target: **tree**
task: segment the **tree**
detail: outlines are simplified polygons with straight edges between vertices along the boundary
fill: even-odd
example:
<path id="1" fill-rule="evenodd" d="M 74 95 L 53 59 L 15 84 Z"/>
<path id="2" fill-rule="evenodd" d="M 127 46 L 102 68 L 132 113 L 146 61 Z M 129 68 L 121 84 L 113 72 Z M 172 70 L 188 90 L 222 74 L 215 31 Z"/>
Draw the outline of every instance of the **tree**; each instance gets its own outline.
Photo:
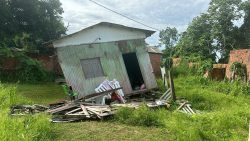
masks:
<path id="1" fill-rule="evenodd" d="M 243 2 L 241 6 L 241 10 L 245 11 L 244 12 L 244 21 L 242 25 L 239 30 L 240 34 L 241 33 L 238 39 L 239 48 L 246 48 L 246 47 L 250 48 L 250 2 L 249 0 L 244 2 Z"/>
<path id="2" fill-rule="evenodd" d="M 177 52 L 179 55 L 188 56 L 195 54 L 204 58 L 210 58 L 214 60 L 215 60 L 215 53 L 214 47 L 212 44 L 213 40 L 211 37 L 211 28 L 212 28 L 211 24 L 209 20 L 209 15 L 207 14 L 203 14 L 200 16 L 196 17 L 188 27 L 186 32 L 183 33 L 180 39 L 180 40 L 176 46 L 177 50 Z"/>
<path id="3" fill-rule="evenodd" d="M 177 43 L 179 36 L 177 29 L 174 27 L 175 28 L 168 27 L 164 30 L 160 31 L 160 34 L 159 35 L 161 44 L 165 46 L 164 55 L 166 57 L 171 57 L 174 53 L 174 45 Z"/>
<path id="4" fill-rule="evenodd" d="M 3 46 L 3 44 L 8 47 L 15 47 L 29 49 L 38 49 L 43 50 L 41 47 L 42 43 L 59 37 L 67 31 L 63 24 L 61 14 L 64 13 L 59 0 L 1 0 L 0 2 L 0 42 L 1 42 L 0 46 Z"/>
<path id="5" fill-rule="evenodd" d="M 164 30 L 160 31 L 159 38 L 160 36 L 160 42 L 165 45 L 166 49 L 167 48 L 173 47 L 176 42 L 177 42 L 178 38 L 178 32 L 176 28 L 175 27 L 173 28 L 168 27 Z"/>
<path id="6" fill-rule="evenodd" d="M 226 60 L 231 49 L 232 51 L 236 45 L 236 38 L 234 38 L 238 28 L 234 23 L 234 21 L 236 21 L 240 19 L 242 15 L 240 11 L 241 0 L 212 0 L 209 7 L 208 12 L 210 16 L 210 21 L 212 25 L 212 28 L 211 33 L 212 37 L 215 42 L 214 43 L 217 48 L 217 53 L 218 51 L 221 55 L 221 59 Z"/>
<path id="7" fill-rule="evenodd" d="M 209 58 L 215 61 L 216 56 L 220 62 L 227 62 L 228 57 L 230 50 L 235 49 L 241 48 L 245 48 L 249 47 L 250 43 L 250 32 L 249 34 L 250 26 L 250 1 L 236 0 L 211 0 L 209 7 L 206 13 L 204 13 L 197 17 L 193 19 L 192 23 L 188 27 L 186 31 L 182 34 L 179 41 L 176 46 L 176 54 L 183 56 L 188 56 L 194 54 L 201 56 L 205 59 Z M 244 22 L 240 27 L 239 20 L 243 17 L 244 18 Z"/>

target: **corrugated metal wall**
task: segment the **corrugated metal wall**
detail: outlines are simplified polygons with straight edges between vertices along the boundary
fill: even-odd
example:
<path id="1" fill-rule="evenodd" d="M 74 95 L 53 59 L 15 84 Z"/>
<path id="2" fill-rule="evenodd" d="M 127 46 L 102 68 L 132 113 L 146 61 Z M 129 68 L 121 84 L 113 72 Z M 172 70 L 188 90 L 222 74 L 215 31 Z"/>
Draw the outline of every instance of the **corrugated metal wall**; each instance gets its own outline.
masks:
<path id="1" fill-rule="evenodd" d="M 145 43 L 143 39 L 135 40 L 112 42 L 104 43 L 87 45 L 69 46 L 67 47 L 57 48 L 58 58 L 65 77 L 68 84 L 72 86 L 75 91 L 79 92 L 82 96 L 94 93 L 94 89 L 103 81 L 106 79 L 117 79 L 121 84 L 125 93 L 127 94 L 133 92 L 129 81 L 124 63 L 122 56 L 122 53 L 136 52 L 140 67 L 145 82 L 148 89 L 155 88 L 156 84 L 155 78 L 152 72 L 153 71 L 148 54 L 145 47 Z M 96 57 L 100 57 L 101 63 L 104 73 L 106 77 L 102 77 L 87 79 L 85 79 L 80 60 L 83 59 L 94 58 Z"/>

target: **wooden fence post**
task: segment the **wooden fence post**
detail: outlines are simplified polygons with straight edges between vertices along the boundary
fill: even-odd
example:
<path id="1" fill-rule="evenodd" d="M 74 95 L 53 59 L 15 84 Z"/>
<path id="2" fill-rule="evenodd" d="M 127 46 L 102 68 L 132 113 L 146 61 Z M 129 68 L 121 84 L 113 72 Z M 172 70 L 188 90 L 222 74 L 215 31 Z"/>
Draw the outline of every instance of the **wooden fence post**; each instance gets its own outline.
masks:
<path id="1" fill-rule="evenodd" d="M 250 141 L 250 121 L 249 124 L 249 134 L 248 141 Z"/>
<path id="2" fill-rule="evenodd" d="M 176 97 L 175 93 L 174 82 L 170 71 L 168 71 L 169 78 L 170 82 L 170 87 L 173 100 L 174 101 L 176 101 Z"/>

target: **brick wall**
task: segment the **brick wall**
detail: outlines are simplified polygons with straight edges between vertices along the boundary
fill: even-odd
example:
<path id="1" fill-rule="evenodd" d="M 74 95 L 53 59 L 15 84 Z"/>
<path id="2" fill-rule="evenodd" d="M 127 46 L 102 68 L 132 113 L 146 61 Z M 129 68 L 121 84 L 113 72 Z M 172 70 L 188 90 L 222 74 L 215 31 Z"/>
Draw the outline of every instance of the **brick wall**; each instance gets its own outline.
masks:
<path id="1" fill-rule="evenodd" d="M 234 50 L 230 51 L 230 56 L 228 64 L 228 67 L 226 69 L 226 76 L 227 78 L 231 78 L 232 72 L 230 70 L 230 66 L 235 62 L 239 62 L 246 65 L 247 66 L 248 80 L 250 77 L 249 78 L 250 74 L 250 49 L 244 49 L 240 50 Z"/>
<path id="2" fill-rule="evenodd" d="M 53 55 L 54 56 L 42 55 L 38 54 L 40 55 L 27 55 L 30 56 L 32 58 L 37 60 L 41 62 L 42 66 L 48 71 L 54 72 L 57 75 L 63 76 L 63 73 L 60 66 L 58 61 L 57 56 Z"/>
<path id="3" fill-rule="evenodd" d="M 149 53 L 150 59 L 153 69 L 154 73 L 156 77 L 161 77 L 161 72 L 160 68 L 161 62 L 161 57 L 162 55 L 161 54 L 153 53 Z"/>
<path id="4" fill-rule="evenodd" d="M 35 54 L 37 55 L 33 54 L 28 54 L 28 56 L 36 60 L 40 61 L 42 65 L 45 69 L 45 70 L 53 72 L 57 75 L 63 75 L 61 68 L 59 64 L 56 56 L 41 55 Z M 14 58 L 7 58 L 2 62 L 4 63 L 0 65 L 1 69 L 5 70 L 12 71 L 16 70 L 19 66 L 20 64 L 19 60 L 18 60 Z"/>
<path id="5" fill-rule="evenodd" d="M 20 62 L 14 58 L 6 58 L 8 59 L 3 59 L 5 60 L 1 62 L 0 67 L 0 68 L 4 70 L 8 70 L 13 71 L 17 69 L 20 64 Z"/>

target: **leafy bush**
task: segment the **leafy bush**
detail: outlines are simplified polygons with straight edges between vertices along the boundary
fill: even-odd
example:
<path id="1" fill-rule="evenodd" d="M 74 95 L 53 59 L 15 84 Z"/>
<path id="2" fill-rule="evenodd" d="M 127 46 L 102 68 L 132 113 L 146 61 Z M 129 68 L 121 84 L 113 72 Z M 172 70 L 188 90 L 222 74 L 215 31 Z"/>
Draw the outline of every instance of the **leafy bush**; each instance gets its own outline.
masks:
<path id="1" fill-rule="evenodd" d="M 199 65 L 200 63 L 200 65 L 198 69 L 198 74 L 203 75 L 204 75 L 204 74 L 207 70 L 208 72 L 212 71 L 213 65 L 212 60 L 210 59 L 208 60 L 200 61 Z"/>
<path id="2" fill-rule="evenodd" d="M 179 65 L 174 67 L 172 67 L 172 73 L 174 77 L 183 76 L 194 75 L 198 75 L 203 76 L 206 71 L 211 71 L 213 67 L 213 63 L 211 59 L 207 60 L 202 60 L 201 57 L 197 56 L 198 57 L 185 57 L 181 58 L 181 61 Z"/>
<path id="3" fill-rule="evenodd" d="M 190 68 L 187 61 L 186 60 L 182 60 L 178 66 L 174 67 L 171 68 L 171 72 L 173 77 L 186 76 L 192 74 L 192 70 L 193 72 L 192 68 Z"/>
<path id="4" fill-rule="evenodd" d="M 7 114 L 9 114 L 9 107 L 14 104 L 27 103 L 25 104 L 30 103 L 22 98 L 23 97 L 18 97 L 16 94 L 16 89 L 13 85 L 13 87 L 6 87 L 2 84 L 0 82 L 0 116 L 0 140 L 3 141 L 45 141 L 52 140 L 53 134 L 53 128 L 51 124 L 48 119 L 48 116 L 46 115 L 41 114 L 37 115 L 31 115 L 20 117 L 11 117 Z"/>
<path id="5" fill-rule="evenodd" d="M 234 73 L 239 76 L 241 79 L 245 76 L 246 76 L 246 66 L 243 64 L 238 62 L 234 62 L 230 67 L 230 71 L 232 72 L 236 72 Z"/>

